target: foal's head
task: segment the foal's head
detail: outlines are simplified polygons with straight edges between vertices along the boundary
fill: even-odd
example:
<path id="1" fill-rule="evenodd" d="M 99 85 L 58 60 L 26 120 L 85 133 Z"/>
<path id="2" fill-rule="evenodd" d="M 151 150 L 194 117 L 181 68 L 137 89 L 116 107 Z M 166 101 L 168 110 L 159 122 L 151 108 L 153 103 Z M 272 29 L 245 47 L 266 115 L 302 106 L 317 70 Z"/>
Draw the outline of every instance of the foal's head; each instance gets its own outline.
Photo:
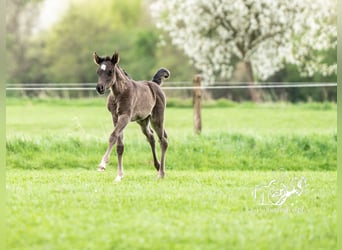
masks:
<path id="1" fill-rule="evenodd" d="M 115 67 L 118 64 L 119 60 L 119 56 L 117 52 L 115 52 L 111 58 L 107 56 L 108 57 L 99 57 L 95 51 L 93 55 L 94 57 L 94 61 L 99 67 L 97 70 L 98 80 L 97 87 L 96 85 L 96 90 L 100 95 L 104 94 L 106 90 L 112 87 L 116 80 Z"/>

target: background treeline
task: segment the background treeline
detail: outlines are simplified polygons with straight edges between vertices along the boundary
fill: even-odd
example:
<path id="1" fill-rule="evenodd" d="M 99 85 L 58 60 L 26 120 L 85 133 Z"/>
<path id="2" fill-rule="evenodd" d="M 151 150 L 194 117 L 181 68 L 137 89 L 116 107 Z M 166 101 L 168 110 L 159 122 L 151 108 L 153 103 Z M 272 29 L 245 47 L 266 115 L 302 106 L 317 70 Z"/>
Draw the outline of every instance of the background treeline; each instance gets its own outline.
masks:
<path id="1" fill-rule="evenodd" d="M 93 63 L 92 54 L 95 50 L 100 55 L 110 54 L 117 49 L 121 55 L 120 65 L 135 79 L 150 79 L 159 67 L 167 67 L 171 72 L 171 81 L 191 81 L 196 72 L 185 55 L 173 46 L 167 36 L 157 29 L 155 23 L 150 14 L 150 1 L 146 0 L 114 0 L 90 1 L 76 0 L 70 1 L 70 6 L 57 23 L 45 30 L 35 31 L 43 0 L 14 0 L 7 3 L 7 33 L 6 37 L 7 49 L 6 61 L 7 67 L 7 83 L 92 83 L 97 81 L 96 67 Z M 264 100 L 307 101 L 336 101 L 336 87 L 330 88 L 320 88 L 280 89 L 268 90 L 263 93 Z M 301 77 L 299 69 L 292 65 L 288 65 L 267 80 L 271 82 L 336 82 L 336 75 L 324 76 L 318 73 L 311 77 Z M 208 92 L 206 96 L 210 98 L 229 98 L 235 101 L 249 100 L 249 94 L 244 90 L 219 90 Z M 236 67 L 236 71 L 232 79 L 223 79 L 224 81 L 239 82 L 246 81 L 244 67 Z M 323 56 L 327 62 L 336 62 L 336 49 L 323 53 L 317 50 L 317 55 Z M 85 91 L 75 94 L 69 93 L 68 96 L 82 97 L 90 95 Z M 39 92 L 28 91 L 19 93 L 31 96 L 39 95 Z M 185 98 L 191 93 L 187 91 L 180 95 Z M 15 95 L 19 92 L 8 92 L 7 95 Z M 65 96 L 65 92 L 61 92 L 56 95 Z M 161 41 L 160 35 L 164 35 Z"/>

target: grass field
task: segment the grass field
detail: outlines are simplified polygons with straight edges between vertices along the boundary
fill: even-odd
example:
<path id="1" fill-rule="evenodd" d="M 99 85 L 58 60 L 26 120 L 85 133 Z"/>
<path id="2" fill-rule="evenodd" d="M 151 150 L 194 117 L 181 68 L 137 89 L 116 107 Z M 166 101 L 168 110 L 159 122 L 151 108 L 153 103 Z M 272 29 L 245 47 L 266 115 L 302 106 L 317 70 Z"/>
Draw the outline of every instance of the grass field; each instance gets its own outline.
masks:
<path id="1" fill-rule="evenodd" d="M 166 166 L 166 179 L 157 181 L 149 146 L 136 124 L 130 124 L 126 130 L 124 159 L 125 179 L 119 184 L 114 183 L 116 161 L 115 152 L 105 173 L 96 173 L 96 168 L 105 149 L 108 137 L 112 129 L 111 119 L 103 99 L 83 100 L 28 100 L 8 99 L 7 104 L 7 184 L 8 224 L 7 241 L 8 249 L 336 249 L 336 104 L 238 104 L 224 103 L 206 105 L 203 111 L 203 132 L 200 137 L 192 133 L 192 110 L 185 105 L 167 108 L 166 125 L 169 136 L 169 147 Z M 262 205 L 260 196 L 254 197 L 253 192 L 258 187 L 268 186 L 272 180 L 291 189 L 291 181 L 301 177 L 306 179 L 301 195 L 291 195 L 282 206 Z M 279 186 L 272 186 L 273 191 L 280 191 Z"/>

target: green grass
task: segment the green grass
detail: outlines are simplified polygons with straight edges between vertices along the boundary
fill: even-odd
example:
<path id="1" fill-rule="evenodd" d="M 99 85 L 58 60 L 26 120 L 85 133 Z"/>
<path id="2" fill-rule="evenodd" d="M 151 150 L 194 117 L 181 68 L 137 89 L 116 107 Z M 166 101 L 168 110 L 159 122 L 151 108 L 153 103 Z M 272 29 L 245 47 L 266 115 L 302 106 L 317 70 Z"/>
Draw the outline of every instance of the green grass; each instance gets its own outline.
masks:
<path id="1" fill-rule="evenodd" d="M 118 184 L 113 183 L 115 171 L 100 173 L 94 171 L 75 169 L 62 170 L 51 170 L 30 171 L 20 170 L 11 170 L 7 177 L 8 205 L 8 249 L 170 249 L 333 249 L 336 245 L 336 227 L 335 194 L 336 172 L 286 172 L 290 177 L 303 176 L 308 180 L 302 196 L 292 196 L 281 206 L 262 206 L 253 198 L 252 193 L 256 186 L 268 184 L 270 180 L 280 178 L 282 172 L 242 171 L 169 171 L 167 178 L 162 181 L 157 181 L 155 171 L 135 170 L 127 171 L 124 181 Z"/>
<path id="2" fill-rule="evenodd" d="M 312 108 L 312 104 L 291 105 L 287 104 L 268 104 L 254 105 L 245 103 L 229 108 L 204 108 L 202 112 L 203 118 L 203 132 L 201 136 L 194 135 L 192 131 L 192 110 L 184 108 L 168 108 L 166 112 L 166 127 L 169 137 L 169 147 L 167 162 L 167 169 L 184 170 L 191 169 L 200 170 L 227 169 L 256 170 L 254 169 L 271 170 L 281 168 L 289 170 L 336 170 L 336 106 L 329 109 Z M 43 101 L 35 100 L 26 102 L 10 99 L 7 108 L 7 164 L 9 168 L 39 169 L 50 168 L 78 168 L 93 169 L 98 163 L 106 148 L 108 137 L 113 128 L 110 115 L 104 106 L 106 101 L 102 99 L 88 100 L 59 100 L 49 100 Z M 125 132 L 125 153 L 124 157 L 125 165 L 129 168 L 142 168 L 146 169 L 153 164 L 149 146 L 138 125 L 131 122 Z M 115 152 L 113 154 L 111 166 L 115 165 Z"/>
<path id="3" fill-rule="evenodd" d="M 256 104 L 243 103 L 232 107 L 203 108 L 202 112 L 203 134 L 208 134 L 224 132 L 258 135 L 277 135 L 282 134 L 286 135 L 299 134 L 332 134 L 337 132 L 337 115 L 336 104 L 300 104 L 296 105 L 283 103 L 279 104 Z M 80 100 L 27 100 L 9 99 L 6 111 L 6 132 L 9 139 L 14 136 L 25 137 L 35 137 L 45 135 L 63 135 L 103 138 L 108 136 L 113 128 L 111 117 L 105 106 L 105 98 L 100 99 Z M 171 137 L 181 137 L 192 133 L 193 128 L 192 108 L 167 108 L 165 126 Z M 126 130 L 127 138 L 141 136 L 139 126 L 131 123 Z"/>
<path id="4" fill-rule="evenodd" d="M 96 168 L 106 148 L 108 137 L 112 130 L 111 117 L 105 107 L 105 99 L 77 100 L 30 100 L 8 99 L 6 114 L 7 150 L 7 224 L 7 249 L 336 249 L 336 104 L 273 104 L 230 103 L 223 100 L 206 103 L 202 111 L 203 133 L 199 136 L 192 133 L 192 109 L 177 99 L 166 110 L 166 127 L 169 137 L 169 146 L 166 163 L 166 179 L 157 181 L 149 146 L 136 124 L 130 124 L 125 131 L 124 180 L 118 184 L 114 184 L 116 160 L 115 151 L 105 173 L 97 173 Z M 266 186 L 273 180 L 285 181 L 287 188 L 290 181 L 302 176 L 307 180 L 301 196 L 293 195 L 281 206 L 263 206 L 253 198 L 252 193 L 256 186 Z"/>
<path id="5" fill-rule="evenodd" d="M 180 170 L 275 170 L 281 168 L 287 170 L 336 170 L 336 135 L 320 135 L 264 136 L 221 133 L 201 136 L 189 135 L 182 137 L 170 137 L 167 158 L 167 169 Z M 19 138 L 8 140 L 7 145 L 7 167 L 25 169 L 43 169 L 47 168 L 54 169 L 74 168 L 95 169 L 106 149 L 107 143 L 107 137 L 100 139 L 83 139 L 79 137 L 65 137 L 48 136 L 32 139 Z M 127 138 L 125 146 L 124 163 L 128 169 L 152 169 L 153 164 L 150 146 L 142 135 L 135 137 Z M 114 168 L 116 164 L 115 152 L 113 152 L 109 167 Z"/>

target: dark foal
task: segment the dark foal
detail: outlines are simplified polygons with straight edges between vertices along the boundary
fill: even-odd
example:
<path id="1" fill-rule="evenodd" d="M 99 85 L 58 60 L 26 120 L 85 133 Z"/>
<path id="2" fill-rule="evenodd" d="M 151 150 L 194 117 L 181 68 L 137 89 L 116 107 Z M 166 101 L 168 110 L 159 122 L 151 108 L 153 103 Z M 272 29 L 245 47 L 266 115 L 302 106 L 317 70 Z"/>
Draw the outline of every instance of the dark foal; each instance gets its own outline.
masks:
<path id="1" fill-rule="evenodd" d="M 160 87 L 163 79 L 167 79 L 170 74 L 168 70 L 161 68 L 155 75 L 152 81 L 134 81 L 118 66 L 119 58 L 118 53 L 114 53 L 112 57 L 100 57 L 94 52 L 94 62 L 100 67 L 97 69 L 98 81 L 96 89 L 99 94 L 103 95 L 107 89 L 111 90 L 107 100 L 107 109 L 111 112 L 114 125 L 114 130 L 110 135 L 108 147 L 98 167 L 98 171 L 104 171 L 108 162 L 114 143 L 116 147 L 118 158 L 118 169 L 115 181 L 121 181 L 124 175 L 122 158 L 124 150 L 123 136 L 123 132 L 128 123 L 135 120 L 141 127 L 141 129 L 149 142 L 151 147 L 154 161 L 154 165 L 158 172 L 158 177 L 163 178 L 165 174 L 165 156 L 168 145 L 167 136 L 164 126 L 164 114 L 166 103 L 166 99 L 164 94 Z M 161 158 L 160 163 L 157 157 L 155 147 L 155 139 L 150 124 L 151 124 L 159 139 L 161 148 Z"/>

